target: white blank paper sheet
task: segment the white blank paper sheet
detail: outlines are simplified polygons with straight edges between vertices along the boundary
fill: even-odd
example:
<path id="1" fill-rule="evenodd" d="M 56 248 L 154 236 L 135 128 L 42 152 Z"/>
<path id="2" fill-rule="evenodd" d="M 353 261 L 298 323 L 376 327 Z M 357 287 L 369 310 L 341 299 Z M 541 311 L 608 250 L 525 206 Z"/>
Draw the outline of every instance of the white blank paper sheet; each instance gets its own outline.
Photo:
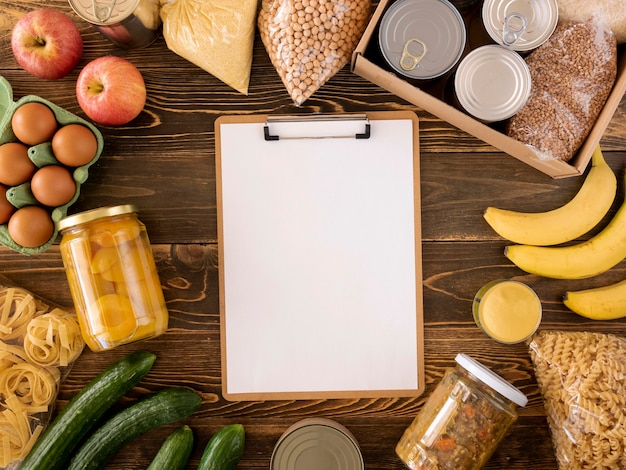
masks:
<path id="1" fill-rule="evenodd" d="M 354 121 L 286 122 L 272 127 L 279 140 L 264 140 L 264 119 L 257 122 L 218 121 L 218 208 L 220 239 L 220 291 L 223 392 L 226 399 L 252 399 L 372 396 L 409 396 L 423 392 L 422 337 L 421 244 L 419 196 L 419 166 L 415 118 L 370 119 L 370 138 L 287 138 L 317 133 L 321 135 L 354 135 Z"/>

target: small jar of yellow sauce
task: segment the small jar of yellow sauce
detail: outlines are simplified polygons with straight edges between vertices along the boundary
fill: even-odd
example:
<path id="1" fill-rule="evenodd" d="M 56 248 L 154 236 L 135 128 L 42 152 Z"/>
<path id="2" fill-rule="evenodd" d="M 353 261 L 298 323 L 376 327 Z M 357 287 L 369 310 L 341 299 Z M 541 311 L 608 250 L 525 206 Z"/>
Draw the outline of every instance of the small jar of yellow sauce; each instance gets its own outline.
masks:
<path id="1" fill-rule="evenodd" d="M 477 293 L 474 299 L 472 309 L 475 322 L 486 334 L 497 341 L 507 344 L 512 344 L 524 341 L 535 333 L 542 319 L 542 308 L 540 300 L 534 291 L 528 286 L 520 282 L 511 280 L 495 280 L 482 287 Z"/>
<path id="2" fill-rule="evenodd" d="M 97 352 L 108 350 L 121 345 L 158 336 L 166 331 L 169 317 L 145 225 L 137 218 L 137 208 L 132 205 L 121 205 L 100 208 L 65 217 L 58 222 L 58 229 L 62 236 L 60 249 L 83 338 L 90 349 Z"/>
<path id="3" fill-rule="evenodd" d="M 396 454 L 410 470 L 478 470 L 484 466 L 505 436 L 518 417 L 517 408 L 526 406 L 528 399 L 521 391 L 468 355 L 457 354 L 455 367 L 447 368 L 443 377 L 414 420 L 406 430 L 396 446 Z"/>

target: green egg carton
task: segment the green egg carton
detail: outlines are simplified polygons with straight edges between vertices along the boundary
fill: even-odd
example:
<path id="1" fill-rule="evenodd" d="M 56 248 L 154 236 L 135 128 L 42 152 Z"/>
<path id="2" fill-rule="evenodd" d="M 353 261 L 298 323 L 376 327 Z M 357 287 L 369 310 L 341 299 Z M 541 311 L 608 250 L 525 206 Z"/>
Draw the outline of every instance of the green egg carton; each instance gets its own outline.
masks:
<path id="1" fill-rule="evenodd" d="M 22 254 L 29 255 L 47 250 L 56 240 L 58 233 L 56 226 L 57 222 L 66 216 L 69 208 L 79 197 L 81 185 L 88 179 L 89 169 L 99 158 L 104 146 L 104 141 L 101 133 L 94 125 L 47 100 L 33 95 L 24 96 L 17 101 L 13 101 L 13 91 L 11 85 L 4 77 L 0 76 L 0 144 L 19 141 L 13 132 L 11 122 L 13 114 L 18 107 L 29 102 L 37 102 L 47 105 L 53 112 L 60 127 L 69 124 L 82 124 L 91 130 L 96 137 L 98 145 L 96 154 L 92 160 L 86 164 L 73 169 L 72 173 L 76 186 L 76 191 L 73 197 L 69 202 L 62 206 L 51 208 L 51 217 L 55 227 L 53 234 L 47 242 L 40 246 L 32 248 L 19 245 L 9 236 L 7 224 L 0 224 L 0 243 Z M 6 198 L 17 209 L 30 205 L 40 205 L 33 196 L 30 187 L 30 181 L 17 186 L 8 188 Z M 28 154 L 32 162 L 39 168 L 52 164 L 60 164 L 53 155 L 50 141 L 41 144 L 29 147 Z"/>

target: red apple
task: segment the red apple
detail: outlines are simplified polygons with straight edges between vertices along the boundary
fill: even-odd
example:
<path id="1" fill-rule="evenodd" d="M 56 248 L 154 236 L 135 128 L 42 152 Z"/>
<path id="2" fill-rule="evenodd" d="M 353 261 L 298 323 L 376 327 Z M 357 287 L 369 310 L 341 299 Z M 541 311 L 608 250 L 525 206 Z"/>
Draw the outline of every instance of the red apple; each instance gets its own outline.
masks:
<path id="1" fill-rule="evenodd" d="M 11 43 L 13 53 L 20 66 L 29 73 L 36 77 L 49 80 L 59 79 L 70 73 L 78 63 L 83 53 L 83 43 L 81 35 L 75 24 L 65 13 L 52 9 L 44 8 L 29 12 L 19 19 L 12 30 Z"/>
<path id="2" fill-rule="evenodd" d="M 138 116 L 144 108 L 146 100 L 146 89 L 144 80 L 139 70 L 128 60 L 114 56 L 103 56 L 88 63 L 79 74 L 76 86 L 76 93 L 79 105 L 89 118 L 100 124 L 113 126 L 126 124 Z"/>

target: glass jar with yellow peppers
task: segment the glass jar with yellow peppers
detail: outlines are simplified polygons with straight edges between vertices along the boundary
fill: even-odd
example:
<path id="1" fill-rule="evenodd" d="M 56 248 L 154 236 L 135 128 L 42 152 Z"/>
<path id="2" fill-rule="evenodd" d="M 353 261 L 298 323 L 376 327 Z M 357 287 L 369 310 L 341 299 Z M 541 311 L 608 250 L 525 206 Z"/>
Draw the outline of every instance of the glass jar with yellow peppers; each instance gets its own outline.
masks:
<path id="1" fill-rule="evenodd" d="M 97 352 L 111 349 L 120 345 L 155 337 L 165 332 L 168 325 L 168 313 L 145 226 L 137 217 L 137 208 L 131 204 L 98 208 L 66 217 L 58 222 L 58 228 L 62 236 L 60 248 L 72 296 L 84 339 L 90 349 Z"/>

